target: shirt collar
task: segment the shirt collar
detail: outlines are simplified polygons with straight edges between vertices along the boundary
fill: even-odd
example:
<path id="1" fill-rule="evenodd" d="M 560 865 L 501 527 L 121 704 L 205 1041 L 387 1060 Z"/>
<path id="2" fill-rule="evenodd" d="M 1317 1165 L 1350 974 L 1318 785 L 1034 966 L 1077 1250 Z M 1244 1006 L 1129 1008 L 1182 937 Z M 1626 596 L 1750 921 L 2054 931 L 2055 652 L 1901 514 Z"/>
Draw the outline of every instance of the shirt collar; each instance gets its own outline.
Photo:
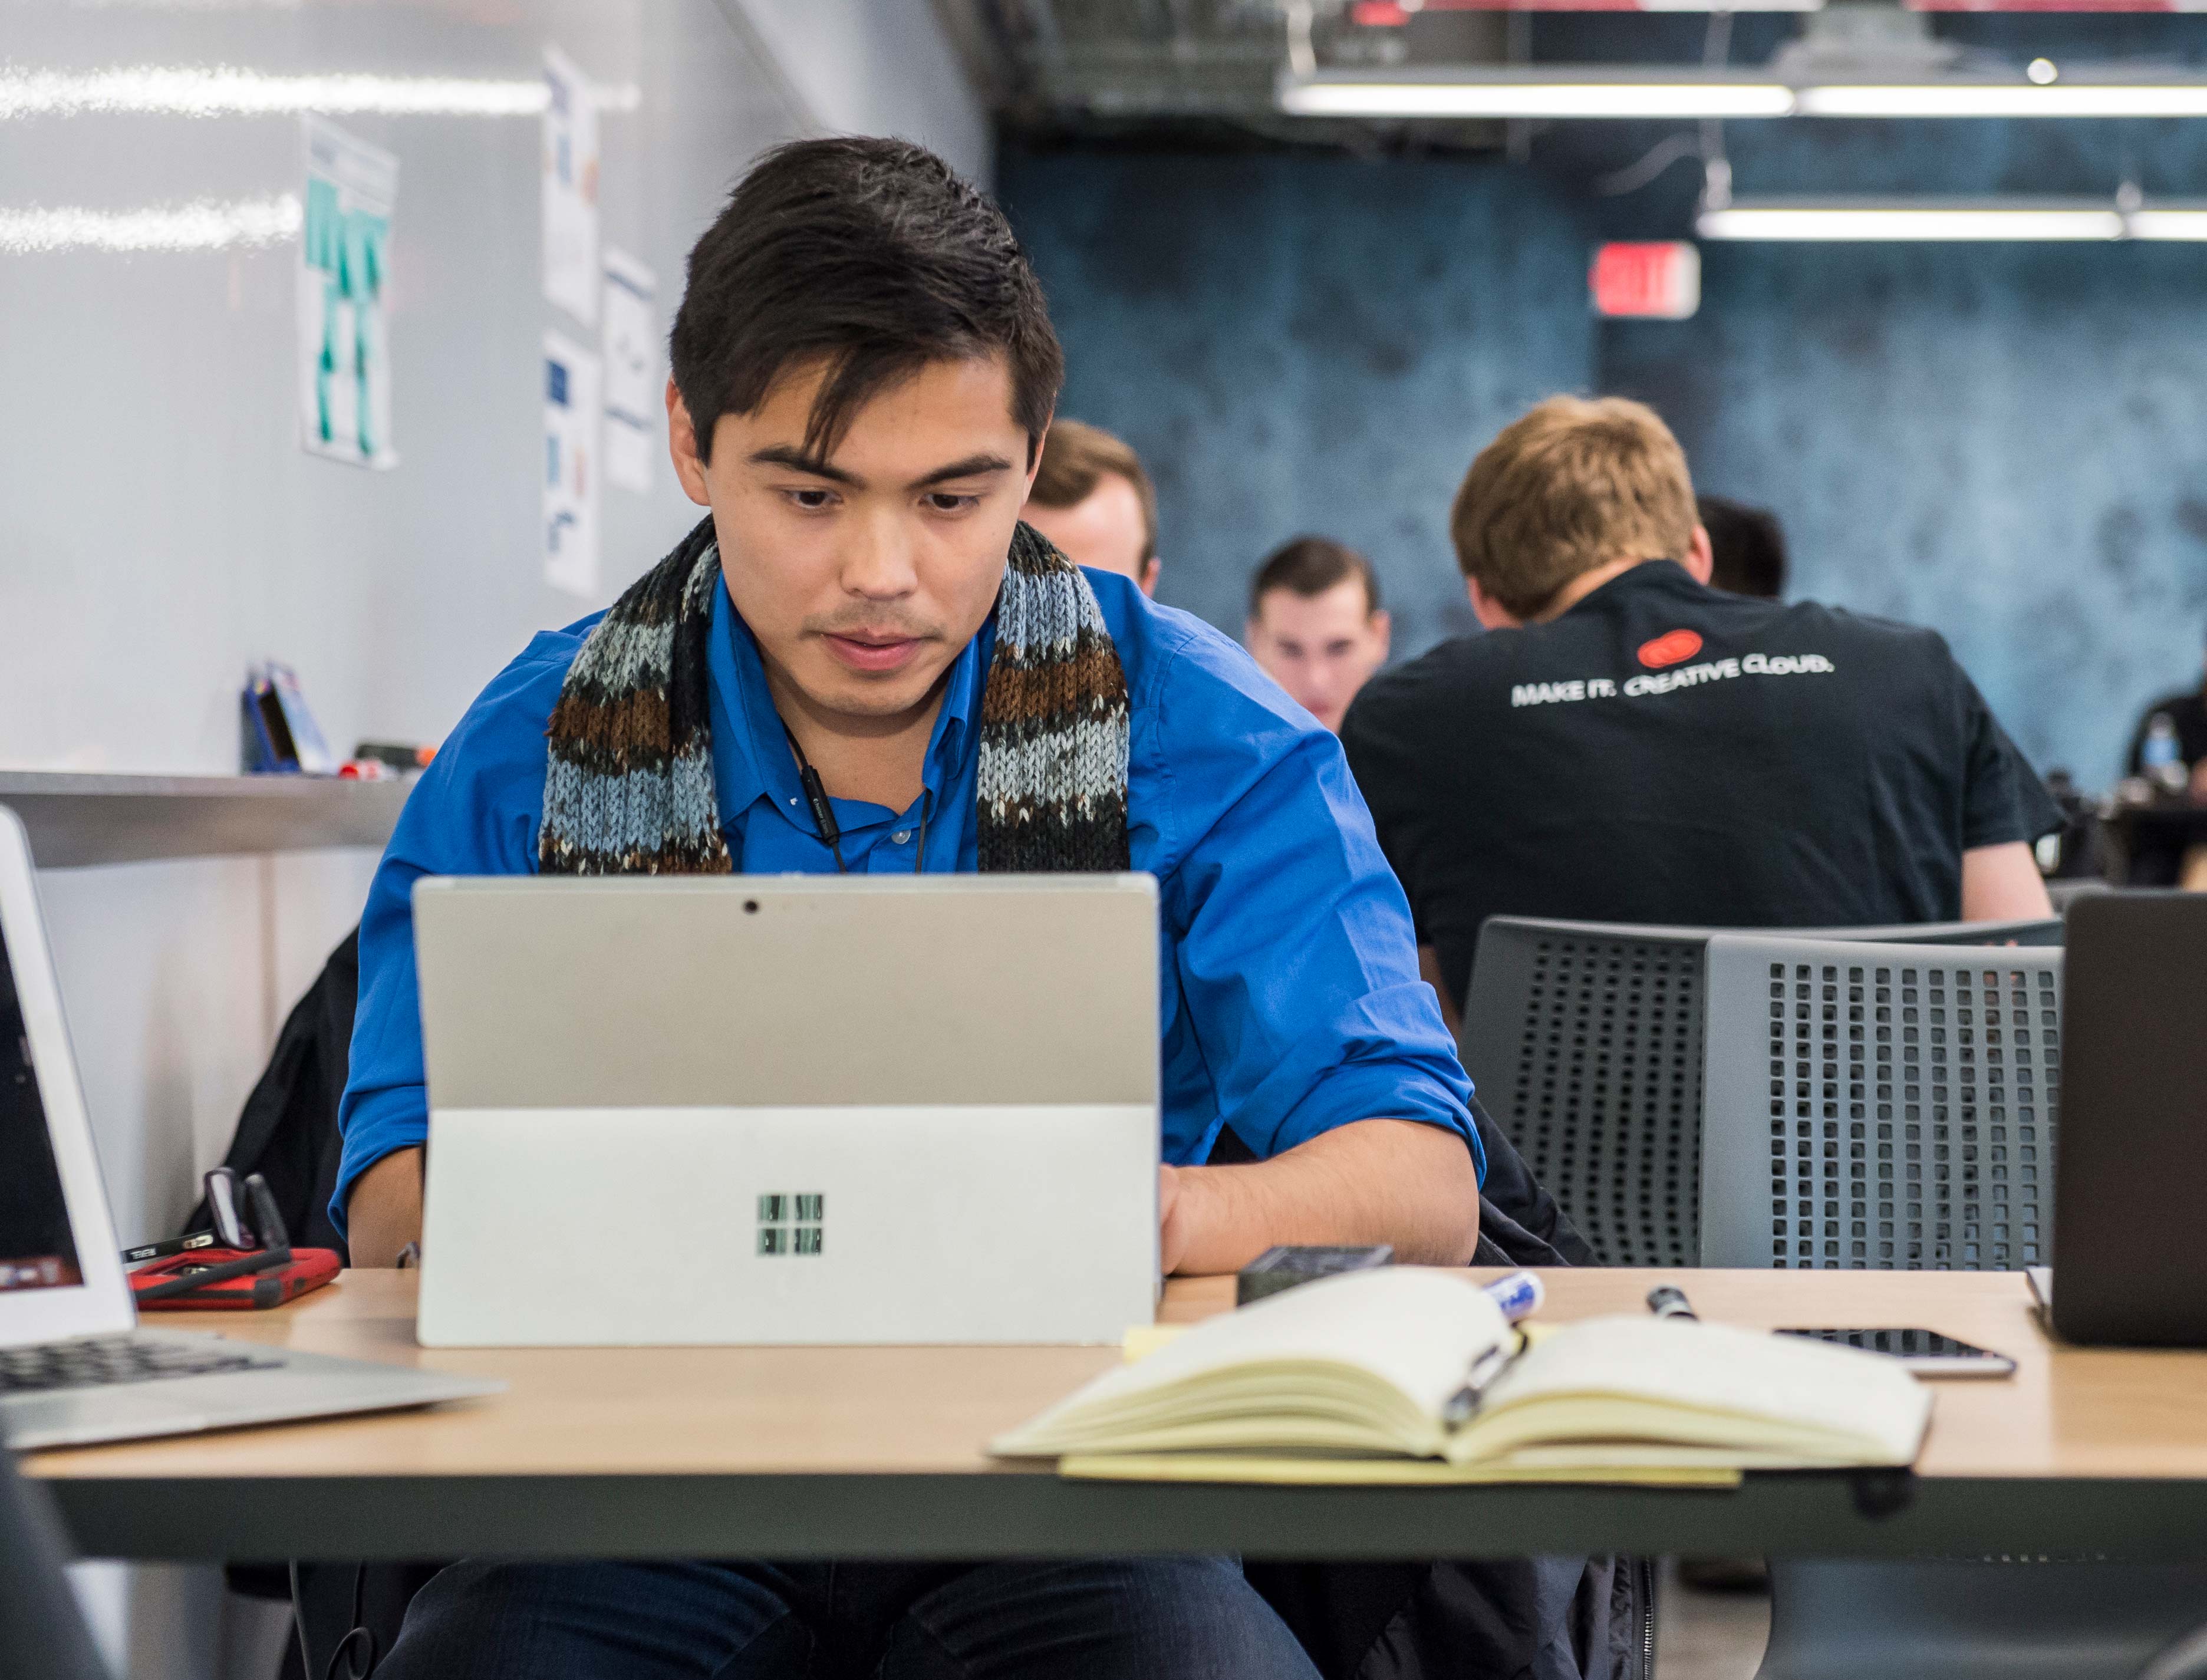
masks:
<path id="1" fill-rule="evenodd" d="M 1572 604 L 1558 619 L 1618 600 L 1640 589 L 1699 592 L 1703 589 L 1678 562 L 1666 558 L 1648 559 L 1624 570 Z"/>
<path id="2" fill-rule="evenodd" d="M 707 641 L 716 795 L 723 823 L 733 822 L 763 796 L 771 796 L 780 809 L 803 794 L 797 769 L 769 691 L 756 639 L 732 602 L 723 578 L 715 583 Z M 978 715 L 986 661 L 993 650 L 994 613 L 954 661 L 930 738 L 924 774 L 924 786 L 937 791 L 945 775 L 963 764 Z"/>

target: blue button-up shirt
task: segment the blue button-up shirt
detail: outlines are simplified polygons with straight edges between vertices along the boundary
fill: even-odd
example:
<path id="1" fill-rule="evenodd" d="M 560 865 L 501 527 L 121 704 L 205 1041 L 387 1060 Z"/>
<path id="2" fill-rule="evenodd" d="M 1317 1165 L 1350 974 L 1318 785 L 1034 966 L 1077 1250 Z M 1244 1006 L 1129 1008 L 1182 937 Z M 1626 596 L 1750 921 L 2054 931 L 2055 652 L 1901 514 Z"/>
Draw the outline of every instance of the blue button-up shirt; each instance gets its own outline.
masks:
<path id="1" fill-rule="evenodd" d="M 1205 1161 L 1224 1125 L 1261 1159 L 1366 1117 L 1405 1118 L 1456 1131 L 1486 1170 L 1468 1109 L 1470 1090 L 1431 989 L 1420 978 L 1410 915 L 1335 738 L 1263 675 L 1241 649 L 1197 619 L 1147 601 L 1127 578 L 1088 572 L 1125 673 L 1132 704 L 1127 818 L 1132 865 L 1159 881 L 1163 1159 L 1179 1165 Z M 426 1141 L 428 1117 L 411 919 L 411 888 L 422 876 L 522 874 L 536 870 L 549 714 L 594 617 L 535 638 L 473 704 L 412 793 L 370 888 L 360 938 L 361 989 L 341 1120 L 344 1149 L 332 1211 L 341 1229 L 353 1181 L 383 1155 Z M 836 863 L 816 831 L 752 637 L 722 589 L 715 597 L 709 662 L 715 774 L 721 819 L 737 868 L 752 873 L 833 873 Z M 843 863 L 854 873 L 913 870 L 941 872 L 978 868 L 977 772 L 981 697 L 993 643 L 993 619 L 954 663 L 924 762 L 923 795 L 907 810 L 835 799 Z"/>

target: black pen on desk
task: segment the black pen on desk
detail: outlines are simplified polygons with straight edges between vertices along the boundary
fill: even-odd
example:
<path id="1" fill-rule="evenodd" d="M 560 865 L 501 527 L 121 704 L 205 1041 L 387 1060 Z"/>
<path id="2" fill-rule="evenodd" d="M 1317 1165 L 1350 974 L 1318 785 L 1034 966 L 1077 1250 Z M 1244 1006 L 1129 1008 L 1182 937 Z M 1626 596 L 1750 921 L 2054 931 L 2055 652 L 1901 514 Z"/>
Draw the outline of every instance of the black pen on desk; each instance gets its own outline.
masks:
<path id="1" fill-rule="evenodd" d="M 1697 1317 L 1683 1291 L 1672 1285 L 1661 1285 L 1651 1290 L 1646 1299 L 1650 1312 L 1660 1318 L 1673 1318 L 1696 1320 Z"/>

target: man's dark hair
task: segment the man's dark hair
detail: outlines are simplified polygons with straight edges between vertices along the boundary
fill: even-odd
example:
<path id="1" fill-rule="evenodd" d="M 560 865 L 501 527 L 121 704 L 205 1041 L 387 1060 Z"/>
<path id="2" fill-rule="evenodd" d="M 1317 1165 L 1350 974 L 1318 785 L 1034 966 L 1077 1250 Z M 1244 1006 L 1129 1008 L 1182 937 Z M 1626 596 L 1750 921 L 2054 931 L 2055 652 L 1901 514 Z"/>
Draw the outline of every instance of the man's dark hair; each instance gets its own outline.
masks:
<path id="1" fill-rule="evenodd" d="M 1028 432 L 1030 463 L 1049 423 L 1063 375 L 1063 357 L 1038 281 L 1000 210 L 931 152 L 905 141 L 869 137 L 796 141 L 769 151 L 738 185 L 720 216 L 693 248 L 669 346 L 673 378 L 695 426 L 700 458 L 709 457 L 714 427 L 723 415 L 756 412 L 786 370 L 816 360 L 828 366 L 803 439 L 807 455 L 824 460 L 860 407 L 886 387 L 933 362 L 1002 356 L 1010 370 L 1013 416 Z"/>
<path id="2" fill-rule="evenodd" d="M 1696 500 L 1699 521 L 1708 532 L 1714 559 L 1711 583 L 1715 588 L 1736 594 L 1775 600 L 1782 596 L 1787 578 L 1788 554 L 1782 526 L 1772 511 L 1721 497 L 1702 495 Z"/>
<path id="3" fill-rule="evenodd" d="M 1312 598 L 1350 578 L 1361 579 L 1367 599 L 1367 616 L 1381 607 L 1379 586 L 1371 562 L 1362 553 L 1330 538 L 1302 535 L 1281 546 L 1262 562 L 1252 577 L 1249 602 L 1250 616 L 1258 617 L 1262 598 L 1277 589 Z"/>

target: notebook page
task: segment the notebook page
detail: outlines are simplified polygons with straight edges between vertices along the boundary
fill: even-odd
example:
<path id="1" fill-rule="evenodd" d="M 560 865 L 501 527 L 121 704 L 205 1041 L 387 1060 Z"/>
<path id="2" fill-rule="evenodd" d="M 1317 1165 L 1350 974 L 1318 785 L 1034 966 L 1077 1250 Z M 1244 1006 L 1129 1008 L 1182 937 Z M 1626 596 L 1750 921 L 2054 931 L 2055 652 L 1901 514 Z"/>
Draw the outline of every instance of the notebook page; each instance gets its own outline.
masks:
<path id="1" fill-rule="evenodd" d="M 1315 1361 L 1349 1366 L 1397 1390 L 1423 1414 L 1434 1418 L 1461 1386 L 1473 1358 L 1510 1336 L 1509 1328 L 1492 1299 L 1468 1277 L 1443 1270 L 1387 1266 L 1320 1280 L 1202 1322 L 1135 1363 L 1113 1368 L 998 1444 L 1002 1450 L 1016 1451 L 1020 1438 L 1047 1435 L 1056 1425 L 1104 1412 L 1140 1411 L 1145 1397 L 1236 1366 Z"/>
<path id="2" fill-rule="evenodd" d="M 1660 1420 L 1660 1408 L 1633 1402 L 1653 1402 L 1678 1412 L 1680 1438 L 1798 1453 L 1808 1442 L 1828 1441 L 1835 1456 L 1881 1462 L 1911 1462 L 1928 1421 L 1932 1396 L 1900 1363 L 1882 1355 L 1724 1325 L 1636 1316 L 1582 1320 L 1549 1335 L 1488 1388 L 1479 1419 L 1458 1437 L 1460 1453 L 1476 1457 L 1522 1441 L 1599 1438 L 1606 1406 L 1637 1436 Z"/>

